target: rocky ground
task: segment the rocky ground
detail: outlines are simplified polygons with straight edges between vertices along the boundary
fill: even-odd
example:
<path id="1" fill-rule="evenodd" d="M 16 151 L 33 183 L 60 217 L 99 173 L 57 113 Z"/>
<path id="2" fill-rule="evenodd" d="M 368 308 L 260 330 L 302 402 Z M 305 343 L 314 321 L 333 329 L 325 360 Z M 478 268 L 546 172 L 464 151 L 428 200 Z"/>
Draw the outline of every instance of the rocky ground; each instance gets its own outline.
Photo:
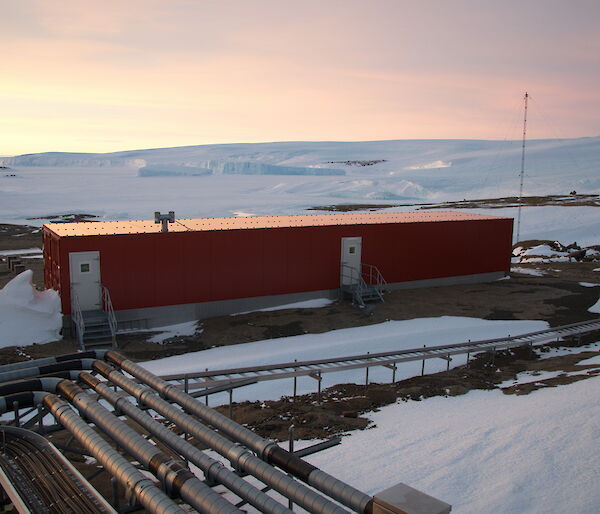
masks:
<path id="1" fill-rule="evenodd" d="M 489 209 L 498 208 L 516 207 L 520 205 L 533 206 L 546 206 L 550 205 L 571 206 L 600 206 L 600 195 L 592 194 L 578 194 L 574 191 L 567 195 L 527 196 L 520 199 L 516 197 L 507 197 L 488 199 L 479 199 L 454 201 L 437 203 L 416 203 L 376 204 L 340 204 L 312 207 L 308 210 L 340 212 L 345 212 L 369 210 L 375 211 L 393 207 L 411 207 L 416 210 L 427 209 L 436 209 L 485 208 Z"/>

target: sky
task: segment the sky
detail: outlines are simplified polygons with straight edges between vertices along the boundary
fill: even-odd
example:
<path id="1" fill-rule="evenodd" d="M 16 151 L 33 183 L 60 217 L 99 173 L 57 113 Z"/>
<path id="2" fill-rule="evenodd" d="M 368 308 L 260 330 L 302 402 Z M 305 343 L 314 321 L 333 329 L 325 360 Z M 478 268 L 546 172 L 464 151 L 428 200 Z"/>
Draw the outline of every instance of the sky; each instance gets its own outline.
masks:
<path id="1" fill-rule="evenodd" d="M 0 156 L 47 151 L 103 152 L 142 148 L 219 143 L 303 140 L 464 139 L 518 139 L 522 130 L 523 94 L 530 93 L 528 134 L 531 138 L 600 136 L 600 3 L 595 0 L 452 0 L 302 0 L 142 0 L 94 2 L 90 0 L 3 0 L 0 4 L 2 27 L 0 34 Z"/>

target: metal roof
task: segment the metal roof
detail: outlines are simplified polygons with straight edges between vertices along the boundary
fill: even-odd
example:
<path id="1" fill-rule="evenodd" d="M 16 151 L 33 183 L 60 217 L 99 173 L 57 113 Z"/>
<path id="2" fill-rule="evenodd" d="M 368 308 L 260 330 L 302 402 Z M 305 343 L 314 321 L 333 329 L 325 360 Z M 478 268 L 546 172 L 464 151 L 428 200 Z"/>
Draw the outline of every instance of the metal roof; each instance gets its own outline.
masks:
<path id="1" fill-rule="evenodd" d="M 389 224 L 400 223 L 443 222 L 494 219 L 503 219 L 500 217 L 453 211 L 434 211 L 428 210 L 411 212 L 381 212 L 279 216 L 263 216 L 188 219 L 176 219 L 175 223 L 169 224 L 169 232 L 238 230 L 273 228 L 324 226 Z M 128 234 L 161 233 L 161 225 L 155 223 L 153 219 L 132 221 L 86 222 L 72 223 L 50 223 L 43 225 L 59 236 L 91 236 Z"/>

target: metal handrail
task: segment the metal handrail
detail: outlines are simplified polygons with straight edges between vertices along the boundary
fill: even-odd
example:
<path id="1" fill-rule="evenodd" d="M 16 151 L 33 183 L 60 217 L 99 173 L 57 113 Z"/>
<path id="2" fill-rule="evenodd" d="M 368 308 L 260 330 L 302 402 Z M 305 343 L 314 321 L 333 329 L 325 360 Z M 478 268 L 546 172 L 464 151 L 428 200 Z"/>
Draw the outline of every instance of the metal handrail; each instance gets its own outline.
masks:
<path id="1" fill-rule="evenodd" d="M 360 273 L 353 267 L 342 262 L 340 266 L 340 280 L 342 295 L 344 291 L 352 293 L 353 303 L 361 307 L 365 306 L 363 299 L 363 295 L 375 289 L 375 290 L 382 302 L 383 300 L 383 291 L 384 287 L 387 283 L 377 267 L 369 264 L 361 263 L 361 269 Z"/>
<path id="2" fill-rule="evenodd" d="M 361 277 L 355 268 L 346 264 L 342 262 L 340 266 L 340 284 L 345 285 L 353 285 L 356 283 L 360 282 Z M 344 284 L 344 278 L 349 280 L 349 284 Z"/>
<path id="3" fill-rule="evenodd" d="M 116 342 L 116 334 L 118 327 L 118 325 L 114 311 L 113 305 L 111 300 L 110 293 L 108 289 L 105 285 L 101 285 L 102 293 L 102 300 L 103 310 L 107 313 L 108 321 L 111 333 L 112 345 L 115 349 L 117 347 Z"/>
<path id="4" fill-rule="evenodd" d="M 371 264 L 361 263 L 361 272 L 363 280 L 368 284 L 374 286 L 381 292 L 387 283 L 380 271 L 376 266 Z"/>
<path id="5" fill-rule="evenodd" d="M 340 266 L 340 298 L 342 298 L 345 292 L 351 294 L 353 304 L 364 307 L 364 303 L 361 296 L 366 287 L 366 285 L 362 277 L 355 268 L 342 262 Z"/>
<path id="6" fill-rule="evenodd" d="M 71 317 L 76 329 L 76 333 L 79 346 L 82 351 L 84 350 L 84 341 L 85 325 L 77 294 L 73 291 L 71 291 Z"/>

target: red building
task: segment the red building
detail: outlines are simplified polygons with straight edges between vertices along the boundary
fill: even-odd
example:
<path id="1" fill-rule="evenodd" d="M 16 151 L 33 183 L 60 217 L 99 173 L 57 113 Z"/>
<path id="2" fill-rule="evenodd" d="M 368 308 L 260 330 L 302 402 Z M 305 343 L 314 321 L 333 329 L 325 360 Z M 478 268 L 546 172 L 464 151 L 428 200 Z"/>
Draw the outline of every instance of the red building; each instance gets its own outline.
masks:
<path id="1" fill-rule="evenodd" d="M 361 263 L 375 266 L 387 283 L 386 289 L 418 287 L 493 280 L 506 275 L 510 267 L 513 219 L 458 212 L 420 211 L 405 213 L 372 213 L 197 219 L 181 219 L 170 225 L 168 233 L 152 220 L 147 221 L 52 223 L 44 225 L 43 230 L 46 287 L 60 291 L 63 315 L 70 316 L 75 296 L 82 311 L 102 309 L 102 285 L 109 291 L 119 324 L 123 327 L 150 327 L 226 314 L 319 297 L 339 295 L 340 283 L 349 283 L 340 270 L 343 262 L 350 271 L 362 272 Z"/>

